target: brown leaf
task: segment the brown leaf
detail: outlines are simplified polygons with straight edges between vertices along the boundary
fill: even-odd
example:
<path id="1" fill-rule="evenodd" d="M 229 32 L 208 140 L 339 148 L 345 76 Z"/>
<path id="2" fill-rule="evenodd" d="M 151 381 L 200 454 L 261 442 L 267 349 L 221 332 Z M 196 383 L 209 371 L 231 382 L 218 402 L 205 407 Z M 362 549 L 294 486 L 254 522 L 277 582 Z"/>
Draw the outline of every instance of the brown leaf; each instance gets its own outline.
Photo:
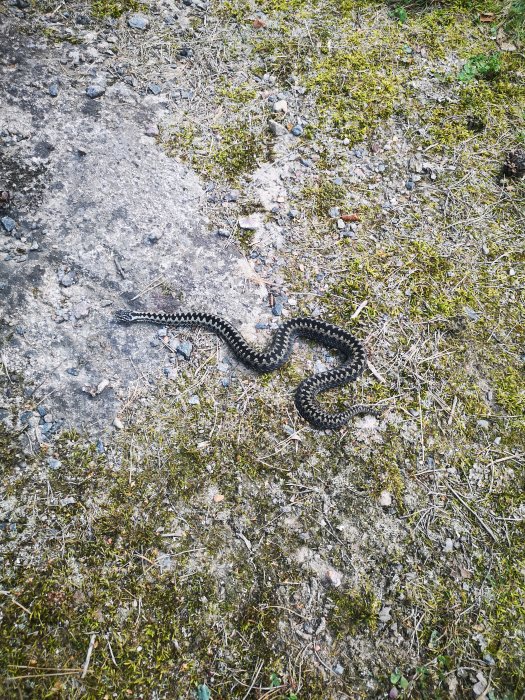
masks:
<path id="1" fill-rule="evenodd" d="M 345 214 L 340 217 L 344 222 L 357 222 L 361 221 L 361 216 L 357 213 L 356 212 L 349 214 Z"/>
<path id="2" fill-rule="evenodd" d="M 494 13 L 487 12 L 483 12 L 481 13 L 480 14 L 480 21 L 485 23 L 489 23 L 494 21 L 495 17 Z"/>
<path id="3" fill-rule="evenodd" d="M 262 28 L 264 28 L 266 25 L 264 21 L 259 18 L 255 18 L 252 23 L 253 27 L 257 29 Z"/>

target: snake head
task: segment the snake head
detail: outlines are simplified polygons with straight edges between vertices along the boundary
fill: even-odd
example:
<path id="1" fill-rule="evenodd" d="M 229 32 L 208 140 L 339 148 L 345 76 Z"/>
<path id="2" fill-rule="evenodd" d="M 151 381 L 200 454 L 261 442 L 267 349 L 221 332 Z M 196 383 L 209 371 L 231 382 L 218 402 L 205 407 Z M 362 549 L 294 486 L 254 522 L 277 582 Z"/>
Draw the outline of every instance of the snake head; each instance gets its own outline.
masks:
<path id="1" fill-rule="evenodd" d="M 133 318 L 133 312 L 126 310 L 117 310 L 114 315 L 115 320 L 120 323 L 128 323 L 132 322 Z"/>

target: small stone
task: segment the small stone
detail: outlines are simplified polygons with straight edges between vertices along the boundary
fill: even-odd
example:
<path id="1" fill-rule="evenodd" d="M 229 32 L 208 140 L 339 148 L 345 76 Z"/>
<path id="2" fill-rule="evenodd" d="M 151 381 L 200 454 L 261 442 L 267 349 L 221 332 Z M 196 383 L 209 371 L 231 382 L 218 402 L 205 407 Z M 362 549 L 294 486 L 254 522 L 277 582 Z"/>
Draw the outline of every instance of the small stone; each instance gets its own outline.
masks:
<path id="1" fill-rule="evenodd" d="M 311 167 L 313 166 L 313 162 L 311 159 L 307 158 L 302 158 L 301 157 L 300 162 L 304 167 Z"/>
<path id="2" fill-rule="evenodd" d="M 412 180 L 408 180 L 405 184 L 406 189 L 410 191 L 414 190 L 415 186 L 415 182 Z"/>
<path id="3" fill-rule="evenodd" d="M 167 334 L 167 329 L 166 327 L 162 327 L 158 329 L 157 330 L 157 336 L 161 338 L 164 338 Z"/>
<path id="4" fill-rule="evenodd" d="M 89 98 L 94 99 L 99 97 L 103 95 L 106 90 L 104 86 L 102 85 L 91 84 L 86 89 L 86 93 Z"/>
<path id="5" fill-rule="evenodd" d="M 268 125 L 269 129 L 274 136 L 278 137 L 283 136 L 287 134 L 287 130 L 283 125 L 278 122 L 274 120 L 269 120 Z"/>
<path id="6" fill-rule="evenodd" d="M 391 607 L 387 606 L 384 606 L 380 611 L 378 615 L 378 618 L 380 622 L 387 623 L 391 618 Z"/>
<path id="7" fill-rule="evenodd" d="M 116 429 L 121 430 L 125 427 L 124 426 L 121 420 L 117 417 L 115 417 L 113 423 L 113 425 Z"/>
<path id="8" fill-rule="evenodd" d="M 221 494 L 216 494 L 213 498 L 213 502 L 215 503 L 219 503 L 223 501 L 225 498 L 225 496 Z"/>
<path id="9" fill-rule="evenodd" d="M 148 91 L 154 95 L 157 95 L 161 93 L 162 89 L 160 85 L 153 83 L 149 83 L 147 87 Z"/>
<path id="10" fill-rule="evenodd" d="M 344 668 L 341 664 L 337 663 L 333 670 L 338 675 L 342 675 L 344 672 Z"/>
<path id="11" fill-rule="evenodd" d="M 241 229 L 246 230 L 253 230 L 258 229 L 261 223 L 260 218 L 257 214 L 253 214 L 248 216 L 242 216 L 238 218 L 238 223 Z"/>
<path id="12" fill-rule="evenodd" d="M 298 137 L 303 135 L 304 131 L 304 129 L 302 125 L 295 125 L 292 129 L 291 133 L 295 136 Z"/>
<path id="13" fill-rule="evenodd" d="M 61 461 L 51 457 L 50 456 L 47 460 L 48 465 L 51 469 L 55 470 L 59 469 L 62 465 Z"/>
<path id="14" fill-rule="evenodd" d="M 185 341 L 176 346 L 176 352 L 184 357 L 184 359 L 188 360 L 190 359 L 193 347 L 192 343 L 189 341 Z"/>
<path id="15" fill-rule="evenodd" d="M 237 190 L 230 190 L 225 194 L 224 199 L 227 202 L 236 202 L 240 196 L 240 192 Z"/>
<path id="16" fill-rule="evenodd" d="M 388 700 L 397 700 L 397 699 L 399 696 L 399 692 L 396 687 L 392 687 L 389 692 L 388 698 L 390 699 Z"/>
<path id="17" fill-rule="evenodd" d="M 105 452 L 105 447 L 103 442 L 100 438 L 97 440 L 96 447 L 96 451 L 100 454 L 104 454 Z"/>
<path id="18" fill-rule="evenodd" d="M 345 228 L 345 222 L 340 218 L 338 218 L 337 221 L 337 226 L 339 230 L 344 230 Z"/>
<path id="19" fill-rule="evenodd" d="M 54 98 L 58 96 L 59 87 L 57 82 L 53 82 L 49 85 L 48 90 L 48 92 L 50 96 Z"/>
<path id="20" fill-rule="evenodd" d="M 446 553 L 450 553 L 454 551 L 454 544 L 452 539 L 450 538 L 446 538 L 445 543 L 443 550 Z"/>
<path id="21" fill-rule="evenodd" d="M 255 328 L 258 330 L 265 330 L 269 328 L 269 324 L 266 322 L 259 322 L 255 324 Z"/>
<path id="22" fill-rule="evenodd" d="M 344 182 L 342 178 L 338 176 L 334 178 L 333 177 L 332 183 L 338 186 L 343 186 Z"/>
<path id="23" fill-rule="evenodd" d="M 337 207 L 330 207 L 328 211 L 328 215 L 332 218 L 337 219 L 340 215 L 340 209 Z"/>
<path id="24" fill-rule="evenodd" d="M 484 419 L 480 419 L 477 421 L 477 425 L 481 428 L 484 429 L 488 429 L 490 426 L 490 422 Z"/>
<path id="25" fill-rule="evenodd" d="M 228 238 L 230 234 L 229 231 L 225 229 L 220 228 L 216 230 L 216 235 L 220 237 L 227 238 Z"/>
<path id="26" fill-rule="evenodd" d="M 275 112 L 279 112 L 286 113 L 288 110 L 288 106 L 286 100 L 279 100 L 274 103 L 273 107 L 273 111 Z"/>
<path id="27" fill-rule="evenodd" d="M 334 569 L 326 569 L 323 579 L 324 583 L 325 583 L 334 587 L 339 587 L 342 583 L 342 579 L 341 574 Z"/>
<path id="28" fill-rule="evenodd" d="M 65 370 L 67 373 L 73 376 L 78 376 L 79 374 L 79 370 L 76 368 L 69 368 Z"/>
<path id="29" fill-rule="evenodd" d="M 275 316 L 282 316 L 283 306 L 281 302 L 276 302 L 272 308 L 272 314 Z"/>
<path id="30" fill-rule="evenodd" d="M 147 28 L 149 24 L 149 20 L 144 16 L 140 14 L 132 14 L 128 19 L 128 24 L 131 28 L 143 31 Z"/>
<path id="31" fill-rule="evenodd" d="M 64 273 L 59 279 L 60 284 L 64 287 L 69 287 L 75 284 L 75 278 L 73 274 L 74 273 L 69 272 L 68 273 Z"/>
<path id="32" fill-rule="evenodd" d="M 317 374 L 325 372 L 328 369 L 326 365 L 322 362 L 318 360 L 317 359 L 314 363 L 314 373 Z"/>
<path id="33" fill-rule="evenodd" d="M 2 225 L 6 232 L 10 233 L 14 230 L 16 226 L 16 222 L 10 217 L 8 216 L 4 216 L 1 220 Z"/>
<path id="34" fill-rule="evenodd" d="M 44 417 L 48 411 L 46 407 L 42 406 L 38 406 L 37 409 L 38 414 L 42 417 Z"/>
<path id="35" fill-rule="evenodd" d="M 230 379 L 227 377 L 223 377 L 221 380 L 221 385 L 226 388 L 230 386 Z"/>
<path id="36" fill-rule="evenodd" d="M 379 500 L 379 504 L 383 507 L 390 507 L 392 504 L 392 496 L 389 491 L 383 490 L 380 495 Z"/>
<path id="37" fill-rule="evenodd" d="M 35 251 L 39 250 L 39 245 L 37 241 L 33 241 L 30 246 L 29 250 L 31 251 Z"/>
<path id="38" fill-rule="evenodd" d="M 151 123 L 147 125 L 146 124 L 145 130 L 144 132 L 146 136 L 155 137 L 159 135 L 159 129 L 157 124 Z"/>
<path id="39" fill-rule="evenodd" d="M 294 219 L 298 217 L 300 214 L 299 210 L 294 209 L 290 209 L 288 212 L 288 216 L 290 219 Z"/>
<path id="40" fill-rule="evenodd" d="M 200 405 L 200 400 L 198 396 L 194 394 L 195 395 L 190 396 L 188 400 L 189 404 L 192 405 Z"/>
<path id="41" fill-rule="evenodd" d="M 193 57 L 194 53 L 192 48 L 188 46 L 183 46 L 178 52 L 180 57 L 185 58 L 189 58 Z"/>
<path id="42" fill-rule="evenodd" d="M 474 321 L 478 321 L 480 318 L 479 314 L 470 307 L 466 306 L 464 309 L 465 313 L 470 320 Z"/>

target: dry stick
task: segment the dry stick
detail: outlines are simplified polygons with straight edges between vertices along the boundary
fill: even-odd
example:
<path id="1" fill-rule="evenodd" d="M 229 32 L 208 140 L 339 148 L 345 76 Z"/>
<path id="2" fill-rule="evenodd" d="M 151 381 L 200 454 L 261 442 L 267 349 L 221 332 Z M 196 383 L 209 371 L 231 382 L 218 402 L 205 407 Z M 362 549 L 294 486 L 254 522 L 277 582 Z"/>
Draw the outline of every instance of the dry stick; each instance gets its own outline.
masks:
<path id="1" fill-rule="evenodd" d="M 148 291 L 159 286 L 163 283 L 163 279 L 162 276 L 155 280 L 136 295 L 130 301 L 134 301 Z"/>
<path id="2" fill-rule="evenodd" d="M 16 600 L 16 598 L 9 592 L 10 591 L 0 590 L 0 594 L 6 595 L 10 597 L 13 603 L 19 607 L 25 612 L 29 615 L 31 615 L 31 611 L 29 610 Z"/>
<path id="3" fill-rule="evenodd" d="M 90 662 L 91 656 L 93 651 L 96 638 L 96 633 L 91 633 L 90 640 L 86 657 L 82 670 L 81 679 L 84 679 L 87 674 Z"/>
<path id="4" fill-rule="evenodd" d="M 249 687 L 245 695 L 244 694 L 243 700 L 246 700 L 254 687 L 258 677 L 261 671 L 264 664 L 264 660 L 263 662 L 262 660 L 257 662 L 253 677 Z"/>
<path id="5" fill-rule="evenodd" d="M 7 377 L 9 382 L 11 383 L 12 381 L 11 377 L 10 377 L 8 369 L 7 364 L 5 357 L 6 356 L 2 354 L 2 362 L 4 367 L 5 373 Z"/>
<path id="6" fill-rule="evenodd" d="M 452 423 L 458 400 L 456 395 L 455 394 L 453 401 L 453 402 L 450 413 L 447 423 L 450 426 Z"/>
<path id="7" fill-rule="evenodd" d="M 496 543 L 499 541 L 496 535 L 492 531 L 489 526 L 485 523 L 475 510 L 471 508 L 454 488 L 450 484 L 446 484 L 448 488 L 457 499 L 478 521 L 483 528 L 492 538 Z"/>
<path id="8" fill-rule="evenodd" d="M 45 674 L 31 674 L 20 676 L 9 677 L 8 680 L 10 681 L 26 679 L 35 678 L 39 678 L 59 676 L 72 675 L 77 674 L 75 673 L 80 673 L 80 670 L 69 670 L 62 672 L 56 672 Z M 85 676 L 81 676 L 82 678 Z"/>

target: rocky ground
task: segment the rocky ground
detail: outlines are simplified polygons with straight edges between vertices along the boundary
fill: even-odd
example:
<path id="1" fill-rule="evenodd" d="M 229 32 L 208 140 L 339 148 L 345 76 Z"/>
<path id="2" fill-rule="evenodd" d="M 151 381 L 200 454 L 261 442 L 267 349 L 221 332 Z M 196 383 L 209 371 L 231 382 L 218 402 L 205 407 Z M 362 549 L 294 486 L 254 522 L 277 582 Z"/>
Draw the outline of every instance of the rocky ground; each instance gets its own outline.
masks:
<path id="1" fill-rule="evenodd" d="M 0 116 L 1 461 L 0 510 L 0 649 L 2 698 L 323 698 L 522 698 L 525 691 L 524 392 L 523 244 L 524 181 L 519 156 L 525 140 L 525 63 L 522 51 L 523 6 L 491 0 L 391 4 L 372 0 L 262 0 L 74 2 L 0 2 L 2 92 Z M 328 319 L 355 332 L 367 347 L 368 365 L 359 383 L 325 397 L 334 410 L 353 400 L 377 405 L 383 417 L 360 417 L 336 435 L 314 431 L 297 416 L 292 394 L 301 378 L 337 364 L 338 358 L 321 347 L 297 345 L 291 362 L 279 372 L 257 377 L 243 368 L 217 339 L 204 333 L 113 323 L 113 311 L 129 307 L 149 310 L 206 309 L 230 318 L 254 344 L 263 345 L 283 319 L 300 313 Z"/>

